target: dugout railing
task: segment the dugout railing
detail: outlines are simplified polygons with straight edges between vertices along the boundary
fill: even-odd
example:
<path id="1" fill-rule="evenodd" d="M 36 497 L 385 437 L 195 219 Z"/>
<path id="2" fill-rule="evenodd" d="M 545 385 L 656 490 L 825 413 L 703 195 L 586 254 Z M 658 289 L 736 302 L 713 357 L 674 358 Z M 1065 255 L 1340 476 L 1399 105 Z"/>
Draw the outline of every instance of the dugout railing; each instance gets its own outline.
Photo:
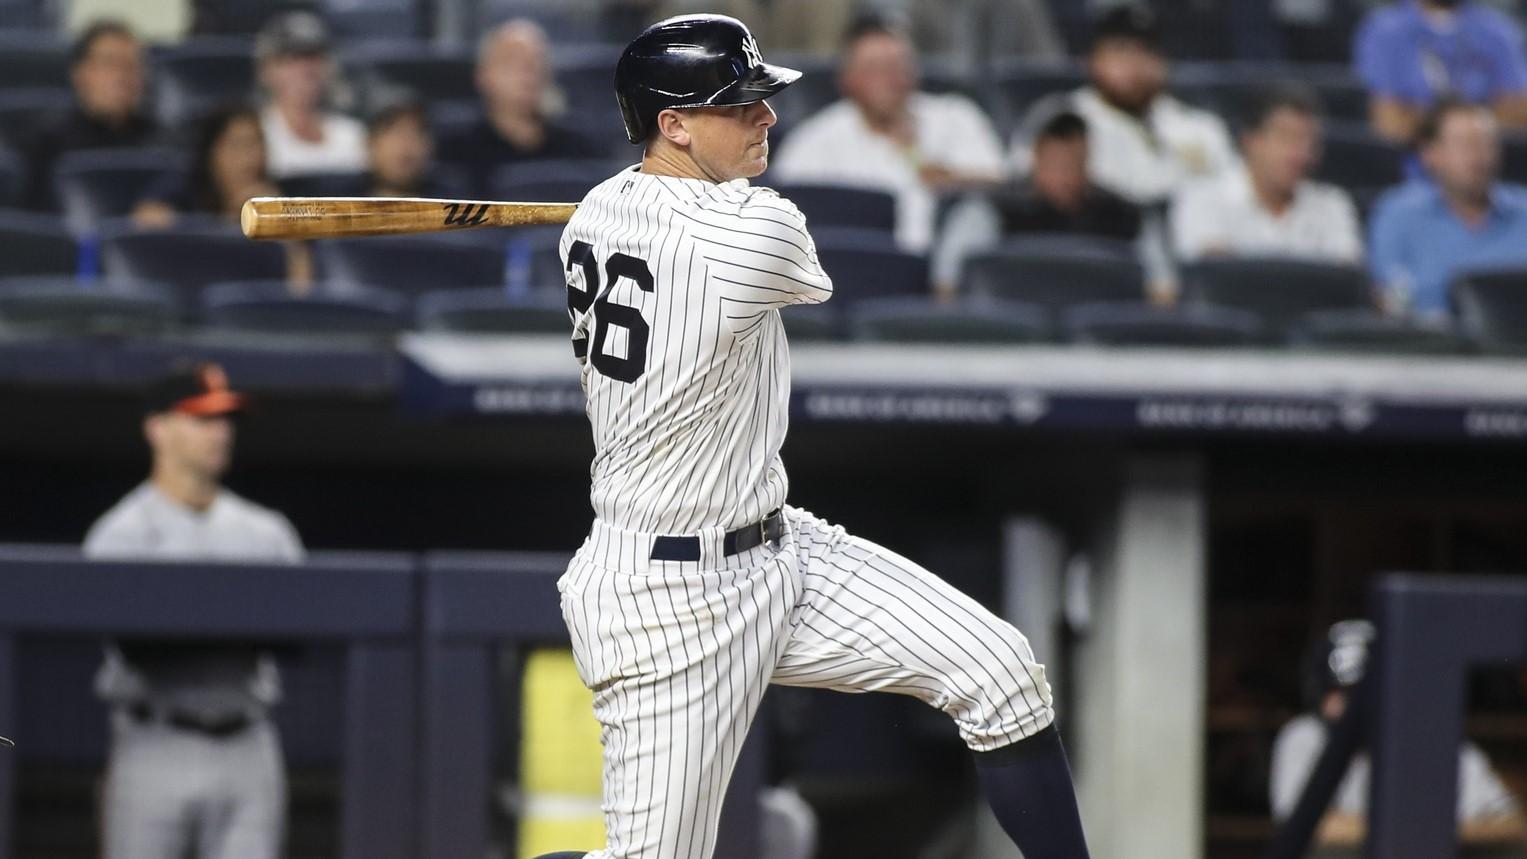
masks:
<path id="1" fill-rule="evenodd" d="M 0 750 L 0 859 L 15 857 L 18 757 L 27 754 L 28 737 L 14 732 L 21 706 L 18 664 L 27 641 L 54 639 L 92 640 L 139 637 L 251 641 L 298 645 L 341 646 L 345 652 L 340 772 L 339 845 L 341 859 L 435 859 L 486 855 L 494 744 L 507 726 L 493 715 L 497 663 L 503 649 L 567 642 L 554 585 L 566 559 L 540 554 L 474 554 L 316 553 L 300 566 L 87 561 L 71 546 L 0 546 L 0 734 L 16 739 L 19 748 Z M 758 839 L 756 802 L 726 802 L 719 855 L 755 859 Z M 756 797 L 761 767 L 761 742 L 748 742 L 728 796 Z"/>
<path id="2" fill-rule="evenodd" d="M 1368 829 L 1364 855 L 1370 859 L 1455 859 L 1459 854 L 1456 817 L 1459 745 L 1464 735 L 1466 686 L 1470 669 L 1485 663 L 1519 663 L 1527 661 L 1527 577 L 1393 574 L 1380 578 L 1372 593 L 1370 614 L 1379 631 L 1373 661 L 1353 701 L 1335 726 L 1294 811 L 1263 852 L 1263 859 L 1299 859 L 1307 854 L 1316 830 L 1355 754 L 1367 747 L 1372 757 Z"/>

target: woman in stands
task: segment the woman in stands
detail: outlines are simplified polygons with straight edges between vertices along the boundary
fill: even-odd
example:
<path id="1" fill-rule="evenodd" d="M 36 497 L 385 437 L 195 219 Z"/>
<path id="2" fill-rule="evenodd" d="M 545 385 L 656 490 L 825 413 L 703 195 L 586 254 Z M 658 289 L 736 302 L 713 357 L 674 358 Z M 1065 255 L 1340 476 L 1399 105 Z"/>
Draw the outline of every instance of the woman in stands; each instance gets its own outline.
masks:
<path id="1" fill-rule="evenodd" d="M 280 194 L 267 169 L 267 153 L 258 113 L 251 107 L 239 105 L 221 108 L 205 117 L 198 125 L 189 173 L 150 191 L 132 212 L 133 221 L 142 229 L 167 228 L 189 217 L 237 224 L 243 203 L 252 197 Z M 311 282 L 311 262 L 306 246 L 290 242 L 287 246 L 288 277 L 294 286 L 305 286 Z"/>

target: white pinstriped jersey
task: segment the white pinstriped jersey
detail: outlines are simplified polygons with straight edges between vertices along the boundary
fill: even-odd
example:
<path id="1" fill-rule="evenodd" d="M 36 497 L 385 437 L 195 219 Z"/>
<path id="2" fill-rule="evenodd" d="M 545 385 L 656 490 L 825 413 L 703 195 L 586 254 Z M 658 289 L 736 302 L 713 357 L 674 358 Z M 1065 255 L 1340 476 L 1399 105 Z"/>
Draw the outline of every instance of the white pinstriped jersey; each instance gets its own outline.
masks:
<path id="1" fill-rule="evenodd" d="M 802 215 L 792 203 L 743 179 L 722 183 L 645 174 L 633 166 L 600 183 L 584 199 L 563 233 L 560 250 L 567 277 L 570 315 L 595 446 L 591 499 L 597 519 L 624 529 L 661 534 L 693 534 L 709 528 L 731 530 L 756 521 L 785 503 L 788 482 L 779 454 L 787 428 L 791 363 L 778 309 L 793 303 L 819 303 L 831 297 L 832 283 L 821 267 Z"/>

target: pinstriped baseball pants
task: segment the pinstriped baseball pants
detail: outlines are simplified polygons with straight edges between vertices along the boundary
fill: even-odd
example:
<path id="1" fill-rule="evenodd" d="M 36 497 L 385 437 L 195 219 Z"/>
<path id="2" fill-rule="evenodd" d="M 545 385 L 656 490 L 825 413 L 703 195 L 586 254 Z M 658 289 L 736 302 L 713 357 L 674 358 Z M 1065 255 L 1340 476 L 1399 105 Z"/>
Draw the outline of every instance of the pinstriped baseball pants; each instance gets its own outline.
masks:
<path id="1" fill-rule="evenodd" d="M 855 692 L 884 691 L 914 696 L 950 715 L 971 750 L 990 751 L 1034 734 L 1054 721 L 1050 688 L 1025 638 L 1016 629 L 913 562 L 798 509 L 786 507 L 784 538 L 727 558 L 719 528 L 702 533 L 700 561 L 649 561 L 653 536 L 597 523 L 559 582 L 562 612 L 571 634 L 576 665 L 584 682 L 593 690 L 604 750 L 603 799 L 608 844 L 589 859 L 709 859 L 715 851 L 720 805 L 742 744 L 768 683 Z"/>

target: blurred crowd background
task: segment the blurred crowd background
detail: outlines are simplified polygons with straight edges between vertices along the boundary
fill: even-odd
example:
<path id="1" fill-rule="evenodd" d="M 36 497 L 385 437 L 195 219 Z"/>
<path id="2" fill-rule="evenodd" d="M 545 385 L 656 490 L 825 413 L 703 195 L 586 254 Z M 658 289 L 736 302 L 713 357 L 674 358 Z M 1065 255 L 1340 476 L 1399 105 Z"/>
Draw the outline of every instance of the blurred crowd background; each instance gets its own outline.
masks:
<path id="1" fill-rule="evenodd" d="M 822 252 L 848 283 L 837 306 L 791 319 L 797 338 L 977 339 L 1228 345 L 1277 343 L 1448 352 L 1510 347 L 1521 340 L 1511 270 L 1527 263 L 1527 225 L 1513 180 L 1527 175 L 1527 64 L 1516 6 L 1508 2 L 1182 2 L 1148 6 L 1106 2 L 805 2 L 777 1 L 706 6 L 747 19 L 770 58 L 804 68 L 805 80 L 773 100 L 772 166 L 759 181 L 780 187 L 808 212 Z M 695 6 L 681 2 L 597 2 L 133 3 L 7 0 L 0 12 L 0 244 L 8 257 L 0 313 L 11 326 L 308 328 L 384 336 L 401 328 L 554 330 L 561 279 L 553 229 L 367 244 L 339 241 L 266 247 L 230 242 L 231 223 L 249 196 L 280 193 L 572 200 L 639 154 L 622 137 L 610 81 L 621 41 L 646 22 Z"/>
<path id="2" fill-rule="evenodd" d="M 252 451 L 238 486 L 292 518 L 249 504 L 220 485 L 231 463 L 236 402 L 219 367 L 178 367 L 141 411 L 136 392 L 47 388 L 55 368 L 23 361 L 32 344 L 67 344 L 59 365 L 111 364 L 139 344 L 301 351 L 306 345 L 386 352 L 409 331 L 461 338 L 567 332 L 558 227 L 276 244 L 245 241 L 236 226 L 245 199 L 274 194 L 572 201 L 641 155 L 624 137 L 611 85 L 620 48 L 648 22 L 687 11 L 732 13 L 753 28 L 766 59 L 807 73 L 775 100 L 768 184 L 802 207 L 836 288 L 834 302 L 783 314 L 792 341 L 906 342 L 1229 348 L 1336 355 L 1459 356 L 1479 364 L 1527 348 L 1527 2 L 1504 0 L 746 0 L 338 0 L 0 0 L 0 348 L 17 346 L 19 382 L 0 390 L 0 532 L 6 541 L 80 543 L 92 521 L 92 555 L 122 558 L 152 520 L 157 556 L 302 559 L 305 548 L 565 550 L 586 525 L 586 454 L 581 424 L 399 427 L 378 391 L 305 392 L 237 425 Z M 1520 482 L 1499 449 L 1292 447 L 1266 440 L 1202 446 L 1210 474 L 1205 856 L 1252 856 L 1290 806 L 1354 677 L 1324 657 L 1367 648 L 1373 633 L 1350 621 L 1375 570 L 1519 569 L 1527 546 Z M 1039 510 L 1073 535 L 1087 531 L 1127 443 L 979 438 L 967 449 L 942 437 L 870 435 L 824 431 L 788 452 L 801 492 L 920 558 L 987 603 L 1001 600 L 995 533 L 1011 509 Z M 804 786 L 772 800 L 794 839 L 774 855 L 975 856 L 970 783 L 945 736 L 898 703 L 784 700 L 771 781 Z M 92 795 L 106 749 L 98 696 L 111 708 L 117 755 L 136 727 L 185 715 L 134 685 L 133 652 L 91 644 L 44 654 L 21 679 L 36 712 L 63 713 L 59 757 L 24 771 L 20 840 L 39 856 L 89 856 L 109 794 Z M 289 855 L 332 856 L 333 762 L 338 656 L 280 652 L 285 735 L 260 734 L 244 768 L 265 778 L 250 801 L 266 814 L 290 801 Z M 1490 848 L 1520 843 L 1527 772 L 1527 679 L 1509 667 L 1474 679 L 1459 814 Z M 281 697 L 274 661 L 244 648 L 192 673 L 238 701 L 239 718 L 187 719 L 190 732 L 248 735 Z M 1344 787 L 1327 839 L 1336 851 L 1360 841 L 1364 773 Z M 144 784 L 176 782 L 186 760 L 140 745 Z M 141 418 L 151 478 L 103 515 L 143 474 Z M 854 738 L 812 731 L 834 713 Z M 254 827 L 279 842 L 281 822 Z"/>

